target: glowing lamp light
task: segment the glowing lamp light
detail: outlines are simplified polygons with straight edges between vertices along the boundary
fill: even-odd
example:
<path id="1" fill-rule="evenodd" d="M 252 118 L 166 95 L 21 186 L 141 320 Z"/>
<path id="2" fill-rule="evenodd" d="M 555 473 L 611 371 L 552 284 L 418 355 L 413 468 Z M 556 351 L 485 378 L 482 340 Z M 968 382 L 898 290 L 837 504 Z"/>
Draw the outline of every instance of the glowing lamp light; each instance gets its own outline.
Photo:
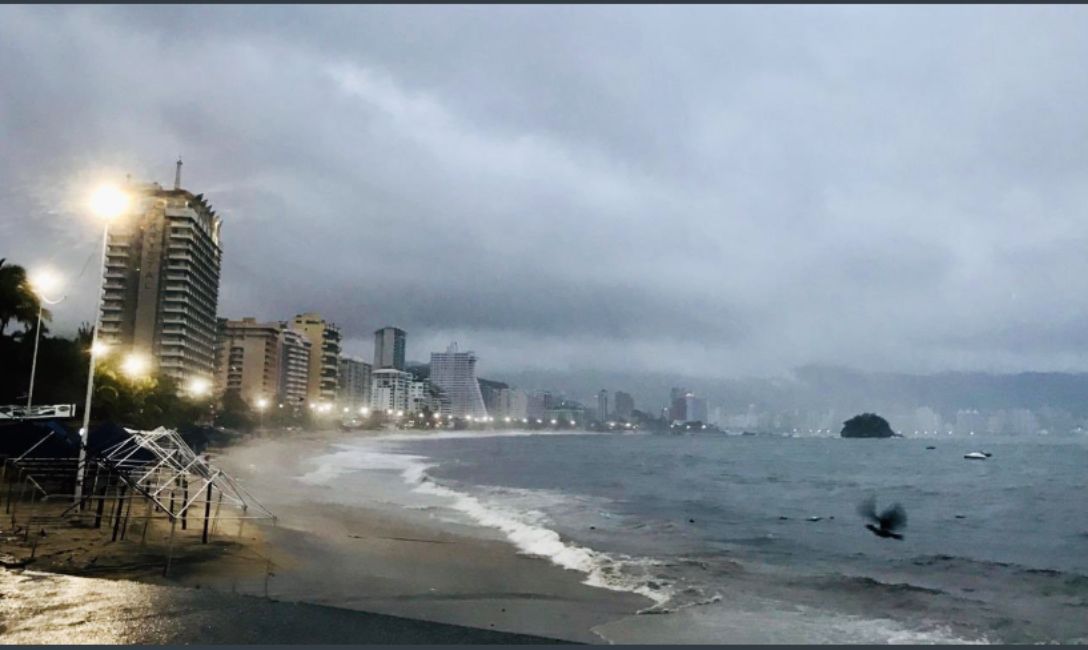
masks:
<path id="1" fill-rule="evenodd" d="M 359 409 L 359 413 L 364 416 L 369 415 L 369 409 L 366 407 L 362 407 Z"/>
<path id="2" fill-rule="evenodd" d="M 256 400 L 256 406 L 259 410 L 264 411 L 268 407 L 270 402 L 267 398 L 262 397 Z"/>
<path id="3" fill-rule="evenodd" d="M 50 269 L 38 269 L 27 279 L 31 288 L 40 298 L 52 295 L 62 284 L 62 279 L 60 275 Z"/>
<path id="4" fill-rule="evenodd" d="M 552 419 L 551 421 L 550 419 L 550 424 L 555 425 L 557 424 L 557 420 L 556 419 Z"/>
<path id="5" fill-rule="evenodd" d="M 150 361 L 147 356 L 139 353 L 131 353 L 125 357 L 121 365 L 121 369 L 124 374 L 130 378 L 134 379 L 143 377 L 147 375 L 150 369 Z"/>
<path id="6" fill-rule="evenodd" d="M 187 391 L 193 396 L 199 397 L 209 394 L 211 387 L 211 383 L 208 379 L 201 377 L 195 377 L 190 379 L 187 385 Z"/>
<path id="7" fill-rule="evenodd" d="M 108 220 L 114 219 L 121 215 L 129 209 L 131 202 L 131 197 L 119 188 L 112 185 L 104 185 L 95 190 L 91 196 L 89 202 L 90 209 L 97 217 Z"/>
<path id="8" fill-rule="evenodd" d="M 570 424 L 571 426 L 575 426 L 576 425 L 576 421 L 572 420 L 571 419 Z"/>
<path id="9" fill-rule="evenodd" d="M 91 354 L 97 357 L 102 357 L 108 354 L 110 350 L 110 346 L 100 341 L 96 341 L 91 348 Z"/>

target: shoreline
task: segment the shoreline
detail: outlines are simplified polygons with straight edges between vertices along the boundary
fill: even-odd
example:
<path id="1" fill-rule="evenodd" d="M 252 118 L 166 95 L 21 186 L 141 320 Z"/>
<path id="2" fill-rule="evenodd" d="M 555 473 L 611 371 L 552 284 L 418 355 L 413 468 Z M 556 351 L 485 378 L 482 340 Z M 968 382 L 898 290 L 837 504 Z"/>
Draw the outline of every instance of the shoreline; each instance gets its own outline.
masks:
<path id="1" fill-rule="evenodd" d="M 335 446 L 369 438 L 389 438 L 388 432 L 332 432 L 293 433 L 256 438 L 220 451 L 212 460 L 235 476 L 278 516 L 276 526 L 264 527 L 269 544 L 291 558 L 291 567 L 278 567 L 267 588 L 273 598 L 317 603 L 462 625 L 590 643 L 606 642 L 592 628 L 631 616 L 653 603 L 646 597 L 585 584 L 586 574 L 557 566 L 545 558 L 524 554 L 500 531 L 473 523 L 460 523 L 441 516 L 450 509 L 444 497 L 422 496 L 418 505 L 406 507 L 399 497 L 409 490 L 398 469 L 357 472 L 348 467 L 333 481 L 341 487 L 330 487 L 308 479 L 319 463 L 309 462 L 337 451 Z M 193 582 L 215 579 L 203 574 L 190 576 Z M 276 477 L 259 469 L 277 467 Z"/>
<path id="2" fill-rule="evenodd" d="M 438 519 L 431 508 L 404 508 L 366 490 L 339 493 L 298 480 L 306 474 L 306 460 L 329 453 L 336 444 L 369 437 L 384 437 L 385 432 L 311 432 L 270 433 L 211 450 L 213 463 L 228 471 L 278 517 L 276 523 L 244 523 L 239 530 L 218 530 L 206 546 L 190 539 L 176 544 L 169 577 L 162 577 L 167 527 L 154 520 L 144 541 L 139 526 L 124 539 L 109 543 L 109 533 L 79 528 L 56 530 L 39 539 L 34 562 L 26 566 L 25 573 L 59 574 L 54 580 L 103 578 L 159 587 L 187 587 L 228 597 L 254 597 L 286 607 L 317 606 L 362 615 L 403 617 L 425 625 L 463 626 L 480 631 L 516 635 L 525 635 L 541 641 L 600 643 L 608 641 L 592 629 L 634 615 L 651 601 L 643 596 L 585 585 L 583 574 L 556 566 L 543 558 L 524 555 L 497 531 Z M 25 558 L 29 549 L 19 540 L 13 548 L 6 525 L 0 551 Z M 363 471 L 375 485 L 402 479 Z M 412 642 L 429 642 L 424 635 Z M 5 603 L 9 616 L 13 601 Z"/>

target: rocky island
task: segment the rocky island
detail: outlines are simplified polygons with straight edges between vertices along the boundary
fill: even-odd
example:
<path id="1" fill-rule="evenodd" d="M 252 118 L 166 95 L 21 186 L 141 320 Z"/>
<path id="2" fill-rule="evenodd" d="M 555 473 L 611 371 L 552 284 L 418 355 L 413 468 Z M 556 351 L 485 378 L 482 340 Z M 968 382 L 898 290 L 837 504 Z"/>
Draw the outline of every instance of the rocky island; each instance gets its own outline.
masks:
<path id="1" fill-rule="evenodd" d="M 862 413 L 844 422 L 844 426 L 841 432 L 841 438 L 882 438 L 901 437 L 891 429 L 887 420 L 875 413 Z"/>

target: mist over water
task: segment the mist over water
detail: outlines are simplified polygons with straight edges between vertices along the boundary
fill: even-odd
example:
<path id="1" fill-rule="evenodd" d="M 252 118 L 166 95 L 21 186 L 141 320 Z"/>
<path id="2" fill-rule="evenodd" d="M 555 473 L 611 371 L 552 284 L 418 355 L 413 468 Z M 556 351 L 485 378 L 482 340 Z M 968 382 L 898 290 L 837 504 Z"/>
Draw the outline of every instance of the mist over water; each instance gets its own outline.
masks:
<path id="1" fill-rule="evenodd" d="M 584 574 L 586 583 L 640 593 L 652 599 L 639 617 L 598 632 L 608 639 L 689 642 L 738 641 L 765 642 L 939 642 L 944 641 L 1069 642 L 1088 638 L 1088 617 L 1075 615 L 1088 607 L 1088 522 L 1070 511 L 1087 489 L 1088 442 L 1080 438 L 950 439 L 937 442 L 907 439 L 865 440 L 633 435 L 464 435 L 441 437 L 411 436 L 347 444 L 320 462 L 343 471 L 393 471 L 411 491 L 399 497 L 410 505 L 414 494 L 442 498 L 435 515 L 474 522 L 500 532 L 522 551 Z M 910 520 L 902 542 L 877 538 L 864 529 L 855 505 L 871 494 L 882 508 L 898 500 L 906 509 Z M 981 448 L 994 454 L 985 462 L 964 461 L 963 454 Z"/>

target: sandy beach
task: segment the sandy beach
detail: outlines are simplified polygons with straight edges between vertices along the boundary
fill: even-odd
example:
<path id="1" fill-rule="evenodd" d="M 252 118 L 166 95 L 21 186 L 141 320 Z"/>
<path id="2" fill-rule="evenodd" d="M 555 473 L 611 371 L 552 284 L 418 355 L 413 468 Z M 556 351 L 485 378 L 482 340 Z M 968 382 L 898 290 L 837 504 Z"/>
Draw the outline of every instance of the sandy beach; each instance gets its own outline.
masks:
<path id="1" fill-rule="evenodd" d="M 411 510 L 382 501 L 380 488 L 342 493 L 303 480 L 310 469 L 309 459 L 324 453 L 334 444 L 361 435 L 329 432 L 266 434 L 213 452 L 213 462 L 230 472 L 277 517 L 276 522 L 229 522 L 215 530 L 208 545 L 200 544 L 198 522 L 176 538 L 169 575 L 163 576 L 169 527 L 153 520 L 146 536 L 135 518 L 123 538 L 113 541 L 100 530 L 72 528 L 45 532 L 31 550 L 32 536 L 4 528 L 2 551 L 9 566 L 18 567 L 34 552 L 26 574 L 10 570 L 5 577 L 5 642 L 15 642 L 28 633 L 27 609 L 12 604 L 37 596 L 27 586 L 40 584 L 47 571 L 89 578 L 135 581 L 148 585 L 189 587 L 179 594 L 214 592 L 219 597 L 249 597 L 241 607 L 248 612 L 266 597 L 282 606 L 299 603 L 371 613 L 492 631 L 588 643 L 603 642 L 592 629 L 627 617 L 650 604 L 644 597 L 582 585 L 584 575 L 517 552 L 499 533 L 438 518 L 429 508 Z M 420 628 L 410 642 L 445 642 L 440 635 L 429 641 Z M 304 617 L 307 610 L 292 610 L 291 616 Z M 375 475 L 374 481 L 400 480 Z M 150 643 L 161 637 L 140 637 Z M 173 596 L 183 601 L 193 596 Z"/>

